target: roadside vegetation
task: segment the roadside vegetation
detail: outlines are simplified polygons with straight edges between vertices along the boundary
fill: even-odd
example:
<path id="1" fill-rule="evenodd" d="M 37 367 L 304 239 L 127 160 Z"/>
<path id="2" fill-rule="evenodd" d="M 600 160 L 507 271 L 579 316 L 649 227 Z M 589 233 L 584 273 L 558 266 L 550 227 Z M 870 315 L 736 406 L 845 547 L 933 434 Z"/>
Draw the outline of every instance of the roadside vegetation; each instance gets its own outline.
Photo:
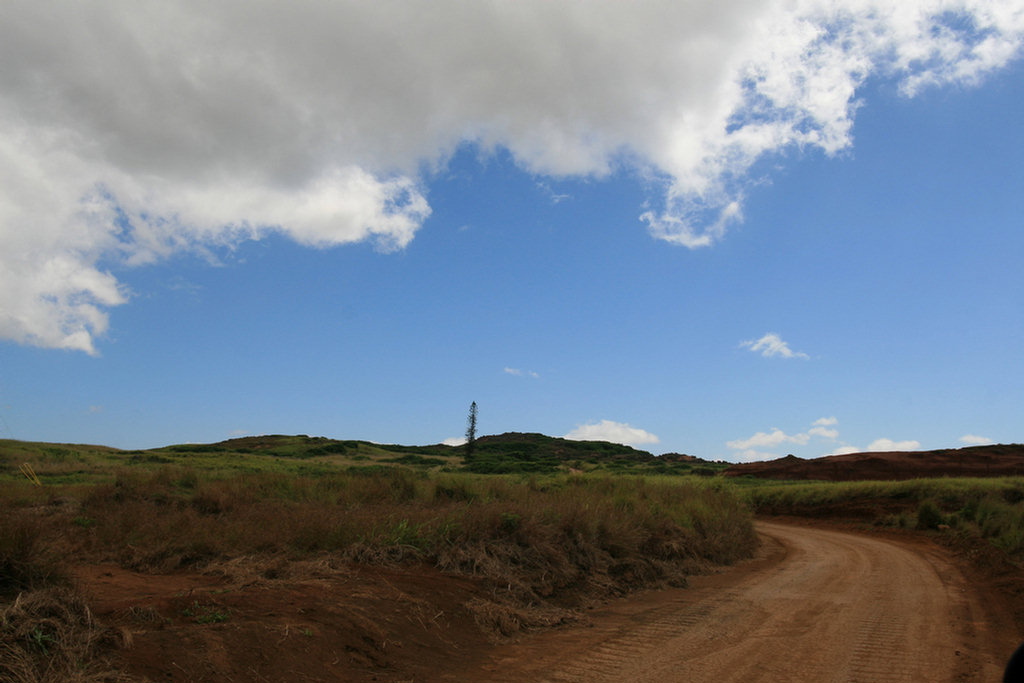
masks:
<path id="1" fill-rule="evenodd" d="M 480 580 L 491 598 L 471 604 L 483 628 L 499 632 L 560 622 L 574 609 L 592 601 L 654 585 L 683 585 L 688 575 L 751 555 L 756 543 L 750 511 L 729 483 L 707 476 L 660 476 L 651 455 L 608 444 L 593 446 L 536 435 L 515 446 L 511 440 L 480 438 L 468 464 L 457 448 L 393 446 L 305 437 L 259 437 L 206 445 L 185 445 L 131 452 L 101 447 L 0 442 L 0 662 L 0 681 L 119 680 L 102 666 L 104 652 L 118 642 L 119 635 L 95 624 L 72 579 L 75 564 L 112 563 L 140 572 L 192 571 L 253 574 L 255 578 L 281 579 L 312 565 L 319 571 L 342 571 L 349 565 L 419 563 Z M 676 463 L 694 470 L 694 461 Z"/>
<path id="2" fill-rule="evenodd" d="M 825 518 L 858 519 L 877 526 L 924 530 L 947 530 L 953 534 L 984 539 L 1016 561 L 1024 561 L 1024 477 L 997 477 L 993 478 L 936 478 L 899 481 L 817 482 L 783 482 L 737 478 L 731 480 L 740 488 L 742 497 L 756 513 L 768 515 L 786 515 Z"/>

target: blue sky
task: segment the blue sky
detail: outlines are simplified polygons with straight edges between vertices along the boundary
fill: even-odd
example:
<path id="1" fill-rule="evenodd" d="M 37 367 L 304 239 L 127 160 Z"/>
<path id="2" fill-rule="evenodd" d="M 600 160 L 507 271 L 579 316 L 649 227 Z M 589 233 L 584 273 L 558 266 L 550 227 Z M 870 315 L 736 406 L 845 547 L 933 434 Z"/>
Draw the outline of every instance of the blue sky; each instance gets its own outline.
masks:
<path id="1" fill-rule="evenodd" d="M 479 403 L 479 434 L 522 431 L 619 441 L 645 449 L 735 461 L 862 450 L 925 449 L 1022 440 L 1024 308 L 1024 132 L 1024 13 L 1012 3 L 994 5 L 911 3 L 891 14 L 872 3 L 795 3 L 785 11 L 749 2 L 704 9 L 679 3 L 507 4 L 473 7 L 438 2 L 435 17 L 402 2 L 346 7 L 310 2 L 284 13 L 272 2 L 244 12 L 229 3 L 199 22 L 180 6 L 110 5 L 106 16 L 77 18 L 14 2 L 5 9 L 0 99 L 0 396 L 0 437 L 141 448 L 270 432 L 425 445 L 461 437 L 470 401 Z"/>

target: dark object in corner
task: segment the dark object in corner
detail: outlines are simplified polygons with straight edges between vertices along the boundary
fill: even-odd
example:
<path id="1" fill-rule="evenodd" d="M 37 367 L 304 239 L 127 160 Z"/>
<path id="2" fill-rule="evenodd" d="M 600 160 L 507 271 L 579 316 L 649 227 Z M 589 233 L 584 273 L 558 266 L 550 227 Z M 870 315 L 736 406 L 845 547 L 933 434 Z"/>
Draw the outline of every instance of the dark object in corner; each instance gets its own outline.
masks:
<path id="1" fill-rule="evenodd" d="M 1022 643 L 1012 655 L 1006 667 L 1003 678 L 1003 683 L 1024 683 L 1024 643 Z"/>

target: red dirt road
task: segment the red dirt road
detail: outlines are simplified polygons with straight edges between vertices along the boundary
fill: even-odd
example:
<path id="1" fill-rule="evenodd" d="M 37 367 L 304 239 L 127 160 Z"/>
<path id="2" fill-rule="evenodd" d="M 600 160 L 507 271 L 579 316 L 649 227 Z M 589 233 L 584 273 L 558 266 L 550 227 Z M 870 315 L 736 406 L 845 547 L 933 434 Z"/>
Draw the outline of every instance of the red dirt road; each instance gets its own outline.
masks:
<path id="1" fill-rule="evenodd" d="M 630 682 L 638 683 L 787 681 L 792 683 L 998 681 L 1006 660 L 1023 634 L 1013 632 L 1010 620 L 1000 618 L 940 550 L 924 543 L 909 545 L 874 536 L 774 523 L 757 525 L 765 541 L 759 560 L 715 576 L 694 578 L 690 589 L 653 592 L 594 611 L 590 628 L 577 627 L 531 636 L 515 644 L 496 647 L 486 664 L 440 676 L 433 680 L 523 683 Z"/>
<path id="2" fill-rule="evenodd" d="M 758 523 L 763 542 L 757 558 L 712 575 L 692 577 L 687 589 L 654 590 L 619 599 L 586 613 L 580 622 L 531 634 L 499 645 L 488 641 L 466 604 L 486 594 L 475 580 L 443 574 L 429 567 L 292 569 L 291 577 L 266 581 L 242 563 L 234 576 L 137 574 L 111 566 L 83 567 L 79 577 L 98 616 L 131 632 L 133 645 L 118 652 L 114 665 L 141 680 L 180 683 L 215 681 L 347 681 L 351 683 L 681 683 L 976 682 L 1001 680 L 1002 667 L 1024 634 L 989 580 L 970 581 L 974 569 L 960 567 L 945 549 L 912 535 L 896 538 L 772 522 Z M 197 615 L 223 613 L 226 621 L 205 624 Z"/>

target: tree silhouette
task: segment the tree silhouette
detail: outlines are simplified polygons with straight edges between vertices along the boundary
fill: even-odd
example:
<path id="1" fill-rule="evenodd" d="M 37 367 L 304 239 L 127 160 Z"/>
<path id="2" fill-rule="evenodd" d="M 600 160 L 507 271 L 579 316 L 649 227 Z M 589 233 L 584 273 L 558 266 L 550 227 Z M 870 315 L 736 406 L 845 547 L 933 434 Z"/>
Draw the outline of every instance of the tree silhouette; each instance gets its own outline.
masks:
<path id="1" fill-rule="evenodd" d="M 476 436 L 477 410 L 477 405 L 474 400 L 471 404 L 467 421 L 465 455 L 468 460 L 471 457 L 474 451 Z"/>

